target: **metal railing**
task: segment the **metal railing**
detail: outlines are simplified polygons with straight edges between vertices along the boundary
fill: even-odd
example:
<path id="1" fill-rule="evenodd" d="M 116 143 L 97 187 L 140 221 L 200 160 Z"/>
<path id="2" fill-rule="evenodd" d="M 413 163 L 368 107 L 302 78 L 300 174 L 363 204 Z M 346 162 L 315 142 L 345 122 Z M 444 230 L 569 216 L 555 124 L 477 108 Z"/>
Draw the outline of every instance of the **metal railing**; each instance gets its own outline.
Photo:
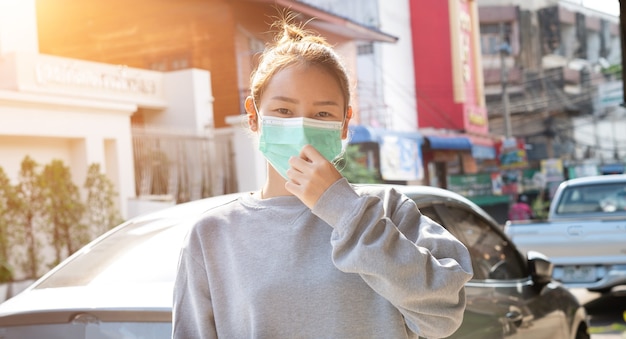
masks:
<path id="1" fill-rule="evenodd" d="M 237 191 L 237 184 L 231 131 L 212 131 L 206 135 L 177 135 L 139 130 L 133 130 L 133 146 L 135 171 L 136 193 L 138 197 L 147 196 L 169 196 L 179 203 L 190 201 L 212 196 L 230 193 Z"/>

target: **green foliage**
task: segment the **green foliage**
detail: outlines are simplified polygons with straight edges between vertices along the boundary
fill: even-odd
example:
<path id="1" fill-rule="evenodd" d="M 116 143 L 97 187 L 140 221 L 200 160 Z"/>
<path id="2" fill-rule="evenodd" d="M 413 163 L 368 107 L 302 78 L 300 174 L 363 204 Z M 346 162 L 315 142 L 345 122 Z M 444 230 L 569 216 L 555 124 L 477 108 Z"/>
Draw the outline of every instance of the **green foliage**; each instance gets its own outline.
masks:
<path id="1" fill-rule="evenodd" d="M 2 216 L 0 219 L 0 283 L 10 281 L 13 279 L 13 270 L 10 263 L 13 246 L 15 242 L 13 241 L 14 235 L 10 226 L 13 225 L 13 215 L 12 211 L 15 203 L 15 191 L 8 177 L 2 168 L 0 168 L 0 216 Z"/>
<path id="2" fill-rule="evenodd" d="M 43 204 L 40 179 L 37 173 L 38 164 L 27 155 L 22 161 L 19 176 L 19 182 L 16 188 L 16 211 L 15 209 L 17 231 L 19 240 L 25 244 L 26 256 L 19 264 L 26 273 L 28 278 L 35 278 L 39 276 L 39 267 L 42 260 L 37 249 L 42 245 L 38 238 L 37 222 L 41 216 L 41 208 Z"/>
<path id="3" fill-rule="evenodd" d="M 37 278 L 46 270 L 73 253 L 89 241 L 122 221 L 114 201 L 116 195 L 113 184 L 100 171 L 100 165 L 92 164 L 89 168 L 85 185 L 87 195 L 86 204 L 82 202 L 80 189 L 72 182 L 70 169 L 59 160 L 53 160 L 43 168 L 27 155 L 22 161 L 17 186 L 12 186 L 3 169 L 0 167 L 0 282 L 6 282 L 14 279 Z M 44 261 L 44 252 L 51 247 L 54 251 L 55 256 L 52 260 Z"/>
<path id="4" fill-rule="evenodd" d="M 48 226 L 53 229 L 47 231 L 52 235 L 52 244 L 55 250 L 56 260 L 51 265 L 55 265 L 68 255 L 76 251 L 84 242 L 87 238 L 85 235 L 85 227 L 80 224 L 84 208 L 80 198 L 79 188 L 71 181 L 71 173 L 69 167 L 64 166 L 63 162 L 59 160 L 52 160 L 52 162 L 44 167 L 43 171 L 40 175 L 40 182 L 42 193 L 42 212 Z"/>
<path id="5" fill-rule="evenodd" d="M 343 176 L 351 183 L 380 183 L 382 180 L 377 171 L 367 168 L 364 153 L 360 151 L 359 146 L 355 144 L 351 144 L 346 147 L 342 163 L 338 166 Z"/>
<path id="6" fill-rule="evenodd" d="M 614 77 L 617 81 L 622 79 L 622 63 L 618 64 L 610 65 L 609 67 L 602 69 L 602 73 L 605 75 Z"/>
<path id="7" fill-rule="evenodd" d="M 91 230 L 94 237 L 102 234 L 120 223 L 122 219 L 116 206 L 113 198 L 116 194 L 113 183 L 101 172 L 99 164 L 92 164 L 89 167 L 84 187 L 87 191 L 86 208 L 86 214 L 85 216 L 86 224 L 91 226 Z"/>

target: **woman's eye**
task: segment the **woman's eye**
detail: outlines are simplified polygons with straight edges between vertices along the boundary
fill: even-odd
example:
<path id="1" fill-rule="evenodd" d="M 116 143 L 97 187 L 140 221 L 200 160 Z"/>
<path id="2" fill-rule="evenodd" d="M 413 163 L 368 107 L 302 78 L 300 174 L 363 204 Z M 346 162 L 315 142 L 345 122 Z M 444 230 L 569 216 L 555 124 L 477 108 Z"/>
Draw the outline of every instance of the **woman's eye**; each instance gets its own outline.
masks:
<path id="1" fill-rule="evenodd" d="M 324 118 L 328 117 L 332 117 L 333 115 L 331 113 L 322 111 L 323 112 L 318 112 L 317 116 L 320 117 Z"/>
<path id="2" fill-rule="evenodd" d="M 279 108 L 275 110 L 277 111 L 276 112 L 280 113 L 281 114 L 289 114 L 291 113 L 289 109 L 283 108 Z"/>

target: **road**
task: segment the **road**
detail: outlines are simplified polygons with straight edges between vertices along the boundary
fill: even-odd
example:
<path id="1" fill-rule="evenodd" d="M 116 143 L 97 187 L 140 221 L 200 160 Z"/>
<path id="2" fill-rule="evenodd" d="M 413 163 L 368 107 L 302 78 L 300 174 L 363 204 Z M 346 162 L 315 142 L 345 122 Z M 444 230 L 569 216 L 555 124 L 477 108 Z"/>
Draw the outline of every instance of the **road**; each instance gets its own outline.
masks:
<path id="1" fill-rule="evenodd" d="M 611 293 L 604 296 L 598 293 L 593 293 L 583 289 L 571 289 L 571 291 L 585 306 L 591 318 L 591 339 L 626 339 L 626 288 L 621 289 L 616 289 Z"/>

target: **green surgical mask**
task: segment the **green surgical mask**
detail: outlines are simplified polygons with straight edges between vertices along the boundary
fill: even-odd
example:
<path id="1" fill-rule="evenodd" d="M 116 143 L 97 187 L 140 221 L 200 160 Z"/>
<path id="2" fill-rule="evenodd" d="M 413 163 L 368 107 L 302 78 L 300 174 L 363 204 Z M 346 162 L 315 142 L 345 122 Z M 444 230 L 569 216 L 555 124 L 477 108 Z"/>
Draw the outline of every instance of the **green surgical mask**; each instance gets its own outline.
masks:
<path id="1" fill-rule="evenodd" d="M 291 156 L 298 156 L 301 150 L 306 144 L 310 144 L 328 160 L 332 162 L 336 158 L 341 154 L 342 148 L 341 136 L 342 122 L 338 121 L 325 121 L 302 117 L 296 118 L 283 118 L 267 116 L 260 118 L 261 128 L 261 133 L 259 141 L 259 149 L 271 165 L 287 180 L 286 172 L 289 167 L 288 161 Z"/>

